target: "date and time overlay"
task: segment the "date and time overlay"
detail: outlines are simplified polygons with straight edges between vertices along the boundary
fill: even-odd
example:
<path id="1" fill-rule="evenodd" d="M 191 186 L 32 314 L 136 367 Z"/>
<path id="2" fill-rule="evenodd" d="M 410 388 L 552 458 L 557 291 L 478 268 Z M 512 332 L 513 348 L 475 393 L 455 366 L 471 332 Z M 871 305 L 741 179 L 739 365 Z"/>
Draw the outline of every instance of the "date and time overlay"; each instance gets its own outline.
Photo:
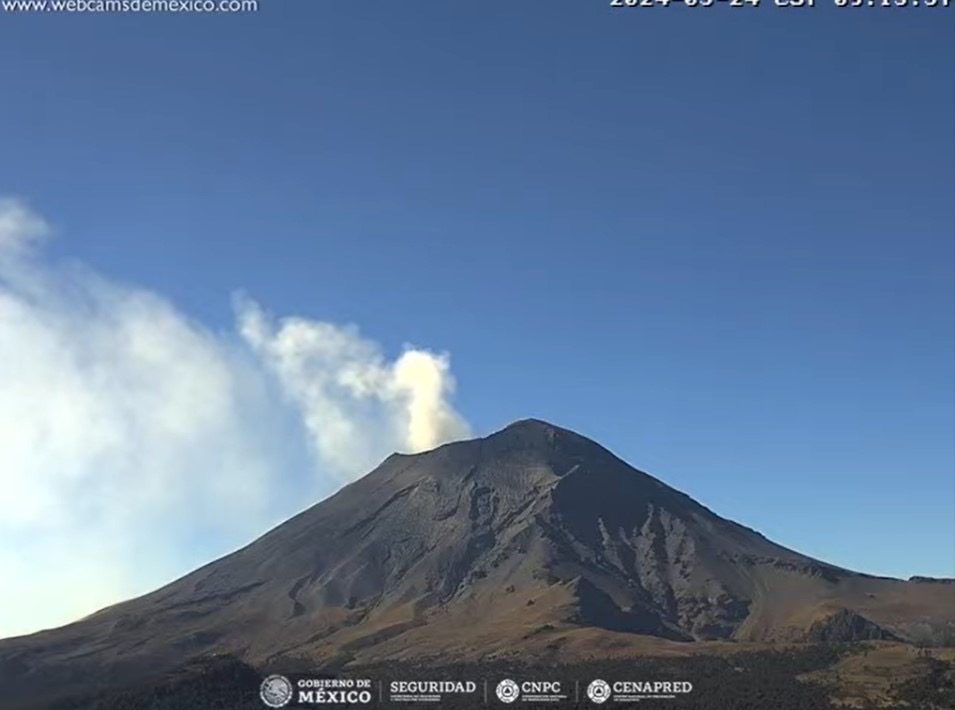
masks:
<path id="1" fill-rule="evenodd" d="M 691 7 L 701 7 L 724 6 L 740 8 L 753 8 L 761 5 L 785 8 L 803 9 L 826 5 L 842 8 L 949 8 L 955 4 L 955 0 L 608 0 L 609 7 L 618 9 L 633 8 L 647 8 L 673 5 Z"/>

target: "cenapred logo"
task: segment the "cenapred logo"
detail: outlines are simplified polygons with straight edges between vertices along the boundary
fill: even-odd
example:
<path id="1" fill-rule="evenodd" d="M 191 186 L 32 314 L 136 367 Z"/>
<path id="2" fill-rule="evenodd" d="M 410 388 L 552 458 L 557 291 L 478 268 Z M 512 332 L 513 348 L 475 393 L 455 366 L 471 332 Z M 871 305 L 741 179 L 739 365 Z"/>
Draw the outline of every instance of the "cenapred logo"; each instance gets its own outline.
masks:
<path id="1" fill-rule="evenodd" d="M 693 684 L 688 681 L 661 681 L 657 680 L 615 681 L 611 683 L 601 679 L 595 679 L 588 686 L 586 692 L 588 697 L 593 703 L 602 704 L 611 700 L 618 703 L 627 703 L 638 702 L 649 699 L 657 700 L 674 699 L 681 695 L 693 692 Z"/>
<path id="2" fill-rule="evenodd" d="M 496 690 L 496 694 L 499 700 L 504 703 L 513 703 L 520 697 L 520 689 L 517 683 L 510 679 L 504 679 L 498 683 Z"/>
<path id="3" fill-rule="evenodd" d="M 280 708 L 286 706 L 291 700 L 294 693 L 294 689 L 292 684 L 285 676 L 275 674 L 267 677 L 263 680 L 260 689 L 260 697 L 264 704 L 271 708 Z"/>
<path id="4" fill-rule="evenodd" d="M 595 679 L 589 683 L 586 693 L 589 699 L 596 704 L 601 704 L 610 699 L 611 693 L 611 686 L 605 681 L 601 679 Z"/>

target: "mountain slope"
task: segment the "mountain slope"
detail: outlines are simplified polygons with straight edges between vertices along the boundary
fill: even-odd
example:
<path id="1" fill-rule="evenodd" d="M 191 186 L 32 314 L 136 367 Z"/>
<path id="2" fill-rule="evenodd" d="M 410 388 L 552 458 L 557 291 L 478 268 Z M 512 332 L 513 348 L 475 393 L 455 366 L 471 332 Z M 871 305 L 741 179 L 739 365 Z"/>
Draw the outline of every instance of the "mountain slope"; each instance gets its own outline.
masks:
<path id="1" fill-rule="evenodd" d="M 477 658 L 539 638 L 550 650 L 571 649 L 584 633 L 596 647 L 643 635 L 678 642 L 716 640 L 745 641 L 914 637 L 955 628 L 955 585 L 876 578 L 828 565 L 777 545 L 752 530 L 725 519 L 649 475 L 636 470 L 587 438 L 537 420 L 524 420 L 486 438 L 450 444 L 419 456 L 392 455 L 371 473 L 241 549 L 150 594 L 104 610 L 67 627 L 0 642 L 0 694 L 32 693 L 37 679 L 63 689 L 83 686 L 93 674 L 103 685 L 155 671 L 203 654 L 229 652 L 255 664 L 290 655 L 340 662 L 405 657 Z"/>

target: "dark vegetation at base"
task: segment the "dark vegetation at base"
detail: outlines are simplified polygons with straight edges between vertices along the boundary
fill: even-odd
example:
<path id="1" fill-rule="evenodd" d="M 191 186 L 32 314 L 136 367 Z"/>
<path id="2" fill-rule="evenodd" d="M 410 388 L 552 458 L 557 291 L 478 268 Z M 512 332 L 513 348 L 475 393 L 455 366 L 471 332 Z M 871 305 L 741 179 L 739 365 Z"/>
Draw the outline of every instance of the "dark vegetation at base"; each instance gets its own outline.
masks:
<path id="1" fill-rule="evenodd" d="M 890 691 L 892 697 L 899 701 L 908 701 L 907 710 L 955 710 L 955 665 L 932 657 L 925 657 L 919 660 L 925 664 L 925 671 L 908 680 L 893 686 Z"/>
<path id="2" fill-rule="evenodd" d="M 800 649 L 672 659 L 646 658 L 627 660 L 588 660 L 568 665 L 525 664 L 508 660 L 471 664 L 384 663 L 336 674 L 342 677 L 367 678 L 374 680 L 376 708 L 378 680 L 386 684 L 393 680 L 488 680 L 489 708 L 545 708 L 545 704 L 500 704 L 494 696 L 494 686 L 503 678 L 522 680 L 561 680 L 573 699 L 574 681 L 580 681 L 581 701 L 577 705 L 572 700 L 554 707 L 577 708 L 616 707 L 612 702 L 599 707 L 587 701 L 583 690 L 592 679 L 619 680 L 676 680 L 693 682 L 694 692 L 673 700 L 645 700 L 629 706 L 649 710 L 660 708 L 692 710 L 835 710 L 826 687 L 797 680 L 799 674 L 830 667 L 844 655 L 861 651 L 863 645 L 816 645 Z M 190 665 L 147 684 L 78 698 L 74 697 L 46 706 L 53 710 L 264 710 L 257 691 L 264 675 L 273 671 L 299 675 L 309 667 L 304 661 L 277 662 L 265 670 L 257 670 L 231 657 L 218 657 Z M 950 710 L 955 708 L 954 664 L 926 658 L 926 673 L 893 688 L 893 696 L 899 700 L 898 710 Z M 476 703 L 472 698 L 448 698 L 442 703 L 383 703 L 384 708 L 483 708 L 483 692 Z M 293 701 L 288 707 L 346 707 L 326 705 L 297 706 Z M 309 674 L 314 677 L 334 677 L 316 670 Z"/>
<path id="3" fill-rule="evenodd" d="M 109 690 L 60 700 L 51 704 L 40 706 L 54 710 L 267 710 L 257 694 L 263 677 L 259 671 L 230 656 L 219 656 L 198 661 L 145 683 L 121 689 Z"/>

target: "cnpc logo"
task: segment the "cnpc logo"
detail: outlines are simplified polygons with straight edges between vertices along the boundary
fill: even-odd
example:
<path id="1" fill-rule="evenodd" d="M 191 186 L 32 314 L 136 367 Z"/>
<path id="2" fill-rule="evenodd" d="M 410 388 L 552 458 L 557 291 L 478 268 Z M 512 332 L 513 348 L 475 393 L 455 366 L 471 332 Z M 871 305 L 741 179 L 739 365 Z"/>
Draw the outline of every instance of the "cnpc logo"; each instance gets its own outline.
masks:
<path id="1" fill-rule="evenodd" d="M 543 696 L 557 696 L 561 694 L 561 685 L 559 681 L 526 681 L 519 683 L 511 679 L 504 679 L 497 684 L 496 695 L 501 702 L 509 704 L 515 702 L 523 696 L 528 698 L 537 699 Z"/>

